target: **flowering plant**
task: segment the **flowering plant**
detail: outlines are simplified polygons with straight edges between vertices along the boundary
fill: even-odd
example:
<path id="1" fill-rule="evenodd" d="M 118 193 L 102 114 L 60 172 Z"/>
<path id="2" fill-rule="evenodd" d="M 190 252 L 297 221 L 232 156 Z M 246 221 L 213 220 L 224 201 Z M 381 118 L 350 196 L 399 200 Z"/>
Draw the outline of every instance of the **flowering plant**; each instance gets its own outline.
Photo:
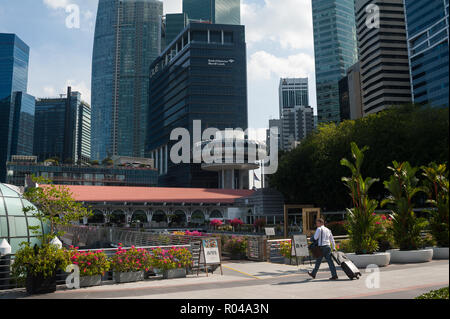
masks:
<path id="1" fill-rule="evenodd" d="M 214 219 L 210 221 L 211 226 L 217 227 L 222 225 L 223 223 L 222 221 L 217 219 Z"/>
<path id="2" fill-rule="evenodd" d="M 66 250 L 65 253 L 68 258 L 72 264 L 77 265 L 80 269 L 80 276 L 85 276 L 104 275 L 108 271 L 110 267 L 110 263 L 106 255 L 103 250 L 98 250 L 94 252 L 91 251 L 83 252 L 78 251 L 78 248 L 74 248 L 73 246 L 70 246 L 70 250 Z"/>
<path id="3" fill-rule="evenodd" d="M 122 244 L 120 244 L 115 254 L 110 258 L 111 262 L 111 268 L 116 272 L 126 272 L 149 271 L 151 265 L 152 259 L 149 252 L 144 249 L 138 249 L 133 246 L 128 250 L 123 249 Z"/>
<path id="4" fill-rule="evenodd" d="M 285 257 L 286 258 L 291 258 L 292 246 L 292 245 L 291 241 L 284 241 L 280 242 L 280 251 L 281 255 Z"/>
<path id="5" fill-rule="evenodd" d="M 265 227 L 266 225 L 266 220 L 264 219 L 256 219 L 254 223 L 254 226 L 259 229 Z"/>
<path id="6" fill-rule="evenodd" d="M 236 218 L 234 219 L 229 223 L 234 227 L 243 225 L 243 223 L 240 219 Z"/>
<path id="7" fill-rule="evenodd" d="M 247 249 L 247 241 L 245 237 L 232 236 L 225 244 L 224 247 L 225 250 L 233 254 L 234 253 L 246 253 Z"/>
<path id="8" fill-rule="evenodd" d="M 189 236 L 200 237 L 207 236 L 207 235 L 203 233 L 198 231 L 194 231 L 192 232 L 188 230 L 185 230 L 187 231 L 183 234 Z"/>
<path id="9" fill-rule="evenodd" d="M 193 262 L 191 252 L 186 248 L 179 248 L 173 247 L 167 250 L 161 248 L 157 248 L 152 250 L 152 264 L 153 268 L 156 268 L 164 271 L 174 269 L 186 268 L 192 265 Z"/>

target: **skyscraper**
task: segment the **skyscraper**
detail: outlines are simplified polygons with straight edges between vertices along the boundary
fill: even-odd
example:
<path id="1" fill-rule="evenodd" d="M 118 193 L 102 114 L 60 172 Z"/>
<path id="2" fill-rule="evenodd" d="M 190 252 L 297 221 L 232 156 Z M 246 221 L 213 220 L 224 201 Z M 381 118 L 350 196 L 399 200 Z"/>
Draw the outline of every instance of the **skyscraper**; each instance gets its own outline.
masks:
<path id="1" fill-rule="evenodd" d="M 338 81 L 345 76 L 348 68 L 357 62 L 358 56 L 357 51 L 354 0 L 313 0 L 312 5 L 315 58 L 316 80 L 318 119 L 319 123 L 334 122 L 338 123 L 340 119 L 339 92 Z"/>
<path id="2" fill-rule="evenodd" d="M 353 120 L 358 119 L 363 117 L 362 99 L 361 90 L 361 80 L 360 67 L 359 62 L 357 62 L 347 70 L 347 75 L 339 81 L 339 93 L 340 103 L 341 121 L 350 119 Z"/>
<path id="3" fill-rule="evenodd" d="M 448 67 L 449 63 L 449 0 L 404 0 L 405 6 L 409 52 L 410 70 L 411 69 L 413 102 L 423 104 L 429 104 L 433 106 L 448 106 L 449 98 L 449 71 Z"/>
<path id="4" fill-rule="evenodd" d="M 188 24 L 187 15 L 184 13 L 176 13 L 174 14 L 166 14 L 165 19 L 163 19 L 163 29 L 164 33 L 163 38 L 164 42 L 163 46 L 169 45 Z"/>
<path id="5" fill-rule="evenodd" d="M 290 150 L 310 133 L 314 130 L 314 114 L 313 110 L 309 105 L 309 97 L 308 78 L 280 78 L 279 93 L 279 104 L 281 125 L 280 136 L 281 136 L 280 145 L 281 149 L 286 150 Z"/>
<path id="6" fill-rule="evenodd" d="M 78 92 L 72 92 L 69 86 L 66 96 L 59 98 L 52 98 L 38 99 L 36 103 L 34 142 L 34 153 L 38 158 L 39 162 L 47 159 L 56 157 L 61 162 L 77 164 L 88 162 L 90 159 L 91 120 L 90 113 L 90 106 L 81 100 L 81 94 Z"/>
<path id="7" fill-rule="evenodd" d="M 411 95 L 408 57 L 403 0 L 356 0 L 356 11 L 358 46 L 360 57 L 361 85 L 364 115 L 376 113 L 389 106 L 407 103 L 411 103 Z M 366 23 L 370 20 L 367 11 L 367 5 L 378 5 L 380 22 L 379 27 Z"/>
<path id="8" fill-rule="evenodd" d="M 240 0 L 183 0 L 183 13 L 187 14 L 188 20 L 198 20 L 207 21 L 211 23 L 241 25 L 240 11 L 241 13 L 240 4 Z"/>
<path id="9" fill-rule="evenodd" d="M 147 157 L 153 158 L 160 174 L 159 185 L 167 187 L 195 187 L 218 188 L 217 173 L 203 171 L 200 164 L 174 164 L 169 158 L 172 146 L 177 142 L 169 140 L 172 131 L 177 128 L 185 128 L 194 139 L 194 121 L 201 120 L 201 132 L 208 128 L 216 128 L 220 130 L 240 128 L 245 131 L 248 126 L 247 95 L 247 68 L 245 34 L 244 26 L 214 24 L 190 23 L 188 27 L 168 46 L 151 66 L 150 79 L 150 95 L 149 128 L 146 151 Z"/>
<path id="10" fill-rule="evenodd" d="M 5 181 L 6 175 L 6 162 L 9 161 L 12 155 L 32 155 L 33 126 L 34 118 L 34 97 L 26 94 L 28 77 L 29 48 L 19 37 L 14 34 L 4 34 L 0 33 L 0 182 Z"/>
<path id="11" fill-rule="evenodd" d="M 161 44 L 160 25 L 163 12 L 163 2 L 155 0 L 99 0 L 93 50 L 92 77 L 92 158 L 99 160 L 116 155 L 142 157 L 144 153 L 144 146 L 147 127 L 148 97 L 148 73 L 150 65 L 159 55 Z"/>

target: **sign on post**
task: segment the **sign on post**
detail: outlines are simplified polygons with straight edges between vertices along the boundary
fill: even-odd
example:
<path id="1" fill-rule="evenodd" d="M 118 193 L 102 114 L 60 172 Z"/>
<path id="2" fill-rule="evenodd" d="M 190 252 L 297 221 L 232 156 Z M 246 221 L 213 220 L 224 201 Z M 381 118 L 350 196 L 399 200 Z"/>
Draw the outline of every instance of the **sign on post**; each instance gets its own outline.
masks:
<path id="1" fill-rule="evenodd" d="M 223 272 L 221 263 L 221 259 L 218 241 L 217 239 L 202 239 L 201 245 L 201 249 L 199 259 L 199 266 L 198 271 L 199 269 L 201 264 L 205 266 L 205 270 L 208 277 L 208 272 L 207 265 L 220 265 L 221 271 L 222 276 Z"/>
<path id="2" fill-rule="evenodd" d="M 265 228 L 266 237 L 267 236 L 275 236 L 275 228 Z"/>
<path id="3" fill-rule="evenodd" d="M 291 241 L 291 246 L 292 248 L 291 253 L 291 257 L 295 257 L 297 265 L 298 267 L 298 257 L 305 257 L 309 256 L 309 252 L 307 240 L 307 236 L 305 235 L 294 235 Z"/>

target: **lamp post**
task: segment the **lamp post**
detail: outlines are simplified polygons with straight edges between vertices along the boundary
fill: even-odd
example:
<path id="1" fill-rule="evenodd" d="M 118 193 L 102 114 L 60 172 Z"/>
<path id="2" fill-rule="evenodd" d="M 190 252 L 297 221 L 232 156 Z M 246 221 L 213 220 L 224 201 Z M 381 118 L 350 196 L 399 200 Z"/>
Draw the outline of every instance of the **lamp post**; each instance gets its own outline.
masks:
<path id="1" fill-rule="evenodd" d="M 0 290 L 9 289 L 10 283 L 10 276 L 11 268 L 10 270 L 11 262 L 11 247 L 6 239 L 3 239 L 0 243 Z"/>

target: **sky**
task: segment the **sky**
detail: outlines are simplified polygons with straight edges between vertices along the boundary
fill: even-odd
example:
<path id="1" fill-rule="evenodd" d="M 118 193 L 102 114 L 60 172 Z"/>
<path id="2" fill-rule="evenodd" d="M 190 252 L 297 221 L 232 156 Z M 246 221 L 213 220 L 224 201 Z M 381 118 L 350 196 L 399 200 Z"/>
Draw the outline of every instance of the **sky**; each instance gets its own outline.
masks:
<path id="1" fill-rule="evenodd" d="M 72 90 L 81 92 L 83 100 L 90 103 L 91 89 L 91 66 L 93 41 L 98 0 L 0 0 L 0 33 L 15 33 L 30 46 L 30 54 L 28 92 L 37 98 L 52 97 L 65 93 L 67 86 L 72 86 Z M 268 120 L 279 117 L 279 108 L 278 89 L 280 77 L 309 77 L 310 104 L 316 109 L 313 38 L 311 4 L 311 0 L 242 0 L 241 23 L 246 26 L 246 32 L 248 68 L 248 100 L 249 126 L 255 129 L 268 127 Z M 164 0 L 164 13 L 182 12 L 182 0 Z M 72 17 L 73 7 L 79 8 L 79 27 Z"/>

